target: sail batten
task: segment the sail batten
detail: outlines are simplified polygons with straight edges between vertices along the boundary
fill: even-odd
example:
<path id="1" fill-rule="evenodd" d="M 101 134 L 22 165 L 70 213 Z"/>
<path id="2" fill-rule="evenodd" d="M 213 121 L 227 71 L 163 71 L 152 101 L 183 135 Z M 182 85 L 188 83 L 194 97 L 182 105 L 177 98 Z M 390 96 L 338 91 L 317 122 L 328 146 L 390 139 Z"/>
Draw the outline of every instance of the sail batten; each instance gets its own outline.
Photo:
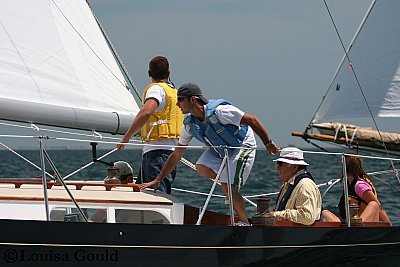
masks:
<path id="1" fill-rule="evenodd" d="M 108 132 L 115 132 L 115 129 L 127 129 L 139 109 L 131 93 L 127 88 L 127 83 L 86 1 L 82 0 L 18 0 L 12 1 L 0 0 L 0 102 L 5 104 L 1 108 L 0 119 L 31 122 L 55 126 L 75 128 Z M 118 123 L 124 123 L 116 128 L 116 115 L 128 118 Z M 16 117 L 15 112 L 18 108 L 22 111 Z M 93 121 L 100 122 L 97 127 Z M 51 107 L 59 111 L 53 112 Z"/>
<path id="2" fill-rule="evenodd" d="M 344 57 L 325 97 L 314 117 L 314 122 L 321 122 L 334 120 L 342 118 L 357 118 L 375 116 L 382 117 L 400 117 L 400 70 L 399 66 L 400 60 L 400 21 L 398 18 L 398 12 L 400 9 L 400 1 L 388 0 L 386 1 L 376 1 L 373 8 L 356 35 L 350 49 L 348 49 L 348 54 L 352 64 L 351 66 Z M 360 85 L 370 108 L 369 110 L 360 89 Z M 360 83 L 359 87 L 353 72 L 353 69 L 356 74 Z"/>

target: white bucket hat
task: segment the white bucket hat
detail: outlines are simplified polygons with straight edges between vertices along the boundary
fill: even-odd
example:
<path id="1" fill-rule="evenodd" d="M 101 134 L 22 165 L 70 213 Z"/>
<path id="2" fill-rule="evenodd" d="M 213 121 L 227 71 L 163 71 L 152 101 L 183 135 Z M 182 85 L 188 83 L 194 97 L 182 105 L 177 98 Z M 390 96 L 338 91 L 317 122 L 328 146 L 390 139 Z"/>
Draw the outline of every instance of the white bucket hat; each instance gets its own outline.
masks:
<path id="1" fill-rule="evenodd" d="M 289 148 L 285 148 L 280 151 L 280 155 L 278 159 L 272 160 L 275 162 L 283 162 L 294 165 L 306 165 L 304 166 L 310 165 L 304 161 L 303 155 L 303 151 L 297 148 L 293 147 L 287 147 Z"/>

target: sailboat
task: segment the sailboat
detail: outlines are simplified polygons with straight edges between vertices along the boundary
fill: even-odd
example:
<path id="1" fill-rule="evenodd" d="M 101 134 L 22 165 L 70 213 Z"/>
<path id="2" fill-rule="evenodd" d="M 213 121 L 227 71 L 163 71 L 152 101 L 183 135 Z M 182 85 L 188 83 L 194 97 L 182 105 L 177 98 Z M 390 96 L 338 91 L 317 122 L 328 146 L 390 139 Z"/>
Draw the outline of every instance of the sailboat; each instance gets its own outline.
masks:
<path id="1" fill-rule="evenodd" d="M 35 166 L 43 173 L 39 179 L 6 179 L 0 181 L 0 263 L 5 264 L 26 264 L 42 266 L 55 264 L 68 265 L 124 266 L 131 265 L 152 266 L 159 264 L 166 266 L 251 266 L 301 263 L 310 265 L 335 264 L 389 264 L 400 260 L 400 228 L 382 223 L 347 224 L 318 222 L 311 226 L 303 226 L 288 222 L 263 221 L 262 216 L 252 218 L 253 226 L 234 226 L 228 216 L 188 206 L 173 197 L 160 193 L 141 191 L 136 184 L 118 185 L 108 185 L 98 182 L 67 181 L 57 170 L 45 148 L 46 142 L 66 139 L 53 137 L 54 131 L 50 130 L 50 136 L 42 135 L 43 125 L 90 131 L 90 135 L 82 135 L 85 142 L 101 142 L 100 133 L 123 134 L 139 110 L 133 94 L 136 90 L 117 55 L 86 1 L 82 0 L 0 0 L 0 118 L 7 121 L 28 123 L 30 128 L 38 130 L 40 134 L 31 136 L 11 136 L 15 138 L 29 138 L 38 143 L 41 157 L 41 166 Z M 103 211 L 106 217 L 104 222 L 90 223 L 89 217 L 99 210 Z M 385 1 L 374 2 L 371 14 Z M 399 4 L 392 0 L 393 11 L 400 9 Z M 100 161 L 102 157 L 97 158 L 94 143 L 93 148 L 94 161 Z M 49 164 L 53 172 L 45 171 Z M 263 214 L 265 210 L 260 209 L 258 215 Z M 10 136 L 2 135 L 2 140 Z"/>
<path id="2" fill-rule="evenodd" d="M 377 118 L 386 118 L 392 125 L 396 125 L 395 118 L 400 117 L 400 87 L 399 80 L 400 70 L 399 66 L 400 58 L 399 44 L 400 40 L 400 22 L 397 18 L 398 3 L 394 1 L 373 1 L 363 20 L 346 51 L 332 80 L 318 108 L 305 131 L 292 133 L 293 136 L 301 137 L 307 140 L 316 140 L 344 145 L 356 149 L 368 149 L 388 151 L 395 153 L 400 151 L 400 133 L 382 131 L 377 122 Z M 369 127 L 354 125 L 357 121 L 368 123 Z"/>

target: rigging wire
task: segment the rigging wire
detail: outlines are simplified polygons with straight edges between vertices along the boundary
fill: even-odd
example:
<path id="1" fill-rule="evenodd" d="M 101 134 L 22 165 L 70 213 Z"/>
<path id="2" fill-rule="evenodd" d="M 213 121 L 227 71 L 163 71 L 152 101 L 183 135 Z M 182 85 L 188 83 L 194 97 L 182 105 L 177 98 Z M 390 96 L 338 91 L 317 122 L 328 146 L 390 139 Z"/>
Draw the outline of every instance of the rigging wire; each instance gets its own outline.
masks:
<path id="1" fill-rule="evenodd" d="M 72 28 L 77 34 L 81 39 L 93 53 L 104 66 L 111 74 L 111 75 L 115 77 L 115 78 L 122 86 L 126 87 L 126 84 L 117 77 L 114 73 L 107 65 L 103 60 L 94 50 L 86 40 L 74 26 L 71 22 L 67 17 L 56 3 L 52 0 L 52 2 L 56 8 L 57 8 L 60 13 L 70 25 Z"/>
<path id="2" fill-rule="evenodd" d="M 123 73 L 127 79 L 130 85 L 136 94 L 136 95 L 140 101 L 141 104 L 142 100 L 142 99 L 140 94 L 132 79 L 123 62 L 116 51 L 112 43 L 98 19 L 92 10 L 92 9 L 88 1 L 86 0 L 86 2 L 91 10 L 92 12 L 93 17 L 95 18 L 96 22 L 99 27 L 113 54 L 121 69 Z"/>
<path id="3" fill-rule="evenodd" d="M 73 132 L 62 130 L 50 129 L 46 128 L 42 128 L 36 125 L 32 124 L 29 126 L 15 124 L 0 122 L 0 125 L 27 129 L 32 129 L 36 131 L 42 131 L 46 132 L 63 134 L 68 135 L 74 135 L 78 136 L 91 137 L 97 139 L 97 138 L 104 139 L 116 140 L 120 140 L 120 138 L 108 136 L 100 135 L 97 132 L 93 131 L 92 134 L 87 134 L 83 133 Z M 140 140 L 135 139 L 130 141 L 135 142 L 142 143 L 142 141 Z"/>
<path id="4" fill-rule="evenodd" d="M 87 4 L 92 12 L 92 14 L 104 37 L 121 69 L 121 70 L 127 79 L 137 96 L 140 101 L 140 105 L 142 102 L 142 98 L 125 67 L 125 66 L 119 56 L 115 50 L 113 45 L 111 41 L 108 37 L 104 30 L 99 21 L 92 10 L 88 1 L 86 1 Z M 72 24 L 66 16 L 61 10 L 56 3 L 52 0 L 53 3 L 59 11 L 71 26 L 78 35 L 84 42 L 94 54 L 102 63 L 117 80 L 124 86 L 126 85 L 121 81 L 118 78 L 110 69 L 100 57 L 93 49 L 83 37 Z M 190 167 L 187 163 L 188 161 L 183 158 L 184 161 L 181 160 L 184 164 Z"/>
<path id="5" fill-rule="evenodd" d="M 324 142 L 328 142 L 332 145 L 342 149 L 347 148 L 351 150 L 355 150 L 358 155 L 359 150 L 360 151 L 363 151 L 371 153 L 375 153 L 378 155 L 382 155 L 380 154 L 385 153 L 378 149 L 365 147 L 361 147 L 349 144 L 342 144 L 336 143 L 332 141 L 324 141 L 318 140 L 316 141 Z M 306 142 L 325 152 L 329 152 L 328 150 L 315 143 L 308 139 L 305 139 L 303 138 Z M 399 153 L 396 153 L 392 151 L 390 155 L 393 156 L 399 157 L 400 155 Z"/>
<path id="6" fill-rule="evenodd" d="M 0 141 L 0 145 L 7 149 L 8 150 L 12 153 L 26 162 L 34 167 L 39 170 L 41 170 L 41 167 L 40 167 L 34 163 L 17 152 L 3 143 L 1 142 Z M 54 176 L 49 173 L 46 170 L 46 175 L 50 176 L 53 180 L 55 180 Z"/>
<path id="7" fill-rule="evenodd" d="M 357 85 L 363 97 L 365 103 L 367 107 L 374 124 L 381 138 L 381 140 L 386 151 L 389 154 L 382 136 L 375 119 L 374 115 L 373 115 L 370 107 L 360 82 L 348 53 L 350 50 L 349 48 L 348 52 L 345 47 L 335 22 L 333 18 L 329 8 L 326 2 L 326 0 L 324 0 L 325 5 L 327 9 L 327 11 L 330 17 L 343 50 L 345 52 L 345 56 L 349 63 L 351 72 L 352 72 L 355 79 L 357 83 Z M 371 12 L 372 8 L 372 6 L 370 10 Z M 369 12 L 368 15 L 370 14 Z"/>
<path id="8" fill-rule="evenodd" d="M 142 98 L 128 72 L 126 68 L 115 49 L 111 41 L 108 37 L 104 29 L 95 15 L 93 11 L 92 14 L 96 21 L 106 40 L 119 65 L 120 65 L 122 71 L 128 80 L 128 81 L 134 90 L 139 100 L 140 105 L 142 106 Z M 196 170 L 195 165 L 189 161 L 182 157 L 180 161 L 191 169 Z M 87 3 L 91 10 L 91 8 L 89 2 L 86 0 Z M 173 84 L 171 80 L 169 78 L 169 81 Z"/>
<path id="9" fill-rule="evenodd" d="M 325 152 L 329 152 L 328 150 L 320 146 L 315 143 L 310 141 L 311 140 L 306 140 L 308 143 L 316 147 Z M 336 158 L 338 158 L 341 156 L 335 155 L 330 155 Z"/>
<path id="10" fill-rule="evenodd" d="M 375 175 L 373 175 L 369 174 L 371 178 L 375 178 L 374 179 L 379 181 L 390 187 L 391 187 L 391 184 L 390 184 L 382 179 Z M 393 187 L 395 190 L 400 192 L 400 189 L 397 187 Z M 390 172 L 392 172 L 391 170 Z"/>
<path id="11" fill-rule="evenodd" d="M 345 47 L 342 39 L 338 29 L 328 6 L 326 0 L 324 0 L 324 3 L 336 33 L 339 40 L 342 48 L 345 54 L 345 57 L 349 63 L 350 69 L 354 77 L 361 94 L 368 110 L 372 120 L 380 137 L 382 144 L 387 155 L 390 156 L 390 154 L 388 150 L 385 142 L 382 135 L 371 109 L 362 87 L 359 79 L 352 62 L 349 56 L 349 52 L 352 46 L 351 45 L 347 51 Z M 391 161 L 391 165 L 397 179 L 400 185 L 400 179 L 395 167 L 393 161 Z M 321 106 L 329 90 L 328 89 L 321 102 L 310 123 L 313 121 L 317 112 Z M 366 16 L 365 20 L 370 14 L 372 10 L 375 5 L 376 1 L 374 1 L 371 5 Z M 306 128 L 309 129 L 310 125 Z"/>
<path id="12" fill-rule="evenodd" d="M 339 40 L 342 48 L 345 54 L 345 56 L 350 66 L 350 69 L 356 81 L 358 87 L 362 95 L 363 99 L 365 103 L 375 126 L 378 132 L 385 150 L 389 157 L 389 153 L 378 126 L 369 104 L 366 97 L 363 89 L 359 80 L 359 79 L 352 62 L 349 56 L 349 52 L 351 47 L 347 51 L 346 49 L 338 29 L 332 15 L 328 6 L 326 2 L 326 0 L 324 0 L 324 3 L 336 33 Z M 375 4 L 375 0 L 372 5 L 367 16 L 368 17 L 372 9 Z M 326 94 L 324 97 L 325 98 Z"/>
<path id="13" fill-rule="evenodd" d="M 267 196 L 276 195 L 280 192 L 273 192 L 271 193 L 266 193 L 262 194 L 254 195 L 243 196 L 244 200 L 249 203 L 253 206 L 257 205 L 249 199 L 261 196 Z M 332 179 L 330 181 L 316 185 L 319 187 L 328 186 L 328 187 L 323 196 L 335 185 L 337 184 L 339 179 L 338 180 Z M 41 171 L 41 168 L 19 154 L 1 142 L 0 144 L 25 161 L 29 163 Z M 93 164 L 93 162 L 90 162 L 77 170 L 63 177 L 63 180 L 65 180 L 82 170 Z M 343 153 L 325 152 L 307 151 L 303 151 L 304 153 L 317 154 L 327 155 L 331 155 L 335 156 Z M 188 190 L 182 189 L 172 188 L 172 190 L 201 195 L 209 195 L 205 193 Z M 400 159 L 386 158 L 371 156 L 366 156 L 358 155 L 361 157 L 373 159 L 394 160 L 400 160 Z M 386 170 L 388 171 L 383 171 L 368 173 L 375 178 L 377 174 L 385 174 L 393 172 L 392 170 Z M 37 138 L 37 136 L 20 136 L 4 135 L 0 135 L 0 137 L 22 137 Z M 114 149 L 106 153 L 97 159 L 101 159 L 111 154 L 117 150 L 115 147 Z M 220 195 L 212 194 L 213 197 L 225 198 L 225 196 Z M 193 169 L 195 169 L 195 165 L 186 164 Z M 56 137 L 48 137 L 48 139 L 61 139 Z M 205 149 L 204 147 L 200 147 L 196 146 L 195 148 Z M 70 141 L 79 141 L 72 139 L 67 139 Z M 46 173 L 54 179 L 52 175 L 47 172 Z M 84 142 L 91 140 L 78 140 Z M 378 179 L 386 184 L 382 179 Z M 60 138 L 63 140 L 68 140 L 66 139 Z M 350 155 L 349 153 L 344 155 Z M 102 142 L 105 143 L 110 143 L 108 142 Z M 147 190 L 152 190 L 151 188 Z M 394 171 L 398 171 L 397 169 Z M 396 190 L 400 191 L 399 189 Z"/>

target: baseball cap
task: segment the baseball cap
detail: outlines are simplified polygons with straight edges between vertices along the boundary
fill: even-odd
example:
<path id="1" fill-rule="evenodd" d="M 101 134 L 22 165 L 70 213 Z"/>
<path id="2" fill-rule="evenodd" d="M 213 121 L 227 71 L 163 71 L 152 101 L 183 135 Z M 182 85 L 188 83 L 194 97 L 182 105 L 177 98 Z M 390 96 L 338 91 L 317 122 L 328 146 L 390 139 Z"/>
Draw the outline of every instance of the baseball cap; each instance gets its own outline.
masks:
<path id="1" fill-rule="evenodd" d="M 208 102 L 208 100 L 204 97 L 202 92 L 199 86 L 193 83 L 189 82 L 180 86 L 177 93 L 178 97 L 182 96 L 185 97 L 196 96 L 205 104 L 209 103 Z"/>

